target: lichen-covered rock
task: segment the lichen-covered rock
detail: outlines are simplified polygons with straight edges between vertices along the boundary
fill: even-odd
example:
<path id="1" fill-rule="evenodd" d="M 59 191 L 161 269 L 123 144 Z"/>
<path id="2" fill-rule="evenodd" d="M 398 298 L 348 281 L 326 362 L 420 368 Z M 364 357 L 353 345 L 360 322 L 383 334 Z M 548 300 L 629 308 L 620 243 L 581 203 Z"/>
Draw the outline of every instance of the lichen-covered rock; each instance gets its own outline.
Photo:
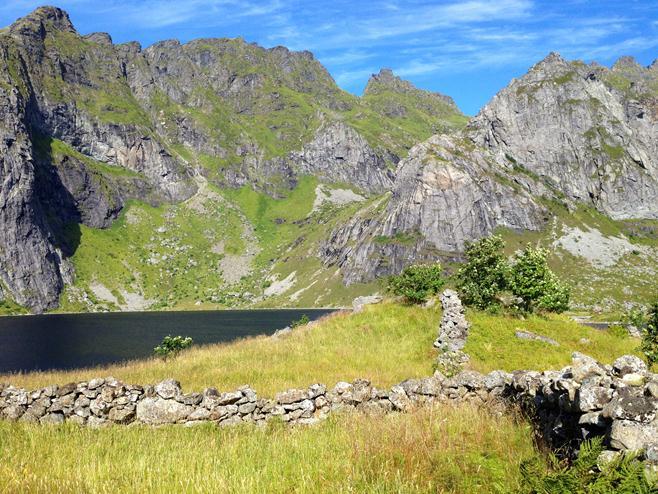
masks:
<path id="1" fill-rule="evenodd" d="M 178 381 L 171 379 L 167 379 L 155 385 L 155 393 L 159 396 L 164 399 L 176 398 L 182 393 L 180 384 Z"/>
<path id="2" fill-rule="evenodd" d="M 639 357 L 632 355 L 624 355 L 615 360 L 612 365 L 614 371 L 617 376 L 623 377 L 627 374 L 637 374 L 644 375 L 647 371 L 647 367 L 644 361 L 642 361 Z"/>
<path id="3" fill-rule="evenodd" d="M 629 420 L 615 420 L 612 424 L 610 432 L 610 443 L 611 447 L 618 450 L 634 452 L 640 451 L 653 444 L 658 436 L 658 426 L 651 424 L 642 424 Z"/>
<path id="4" fill-rule="evenodd" d="M 180 422 L 188 418 L 193 411 L 193 407 L 182 404 L 174 400 L 161 398 L 145 398 L 137 404 L 136 411 L 136 419 L 141 422 L 150 425 L 155 425 L 172 424 Z"/>

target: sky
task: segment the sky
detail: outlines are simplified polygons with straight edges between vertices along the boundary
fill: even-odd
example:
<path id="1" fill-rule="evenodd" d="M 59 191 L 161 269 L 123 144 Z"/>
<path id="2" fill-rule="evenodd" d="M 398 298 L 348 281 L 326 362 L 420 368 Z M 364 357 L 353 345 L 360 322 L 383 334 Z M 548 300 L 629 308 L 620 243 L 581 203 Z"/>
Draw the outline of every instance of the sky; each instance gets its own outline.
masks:
<path id="1" fill-rule="evenodd" d="M 557 51 L 567 58 L 611 64 L 621 55 L 630 55 L 646 66 L 658 57 L 658 0 L 468 0 L 464 1 L 384 0 L 58 0 L 57 6 L 67 11 L 79 32 L 85 34 L 97 31 L 109 32 L 115 43 L 137 40 L 145 47 L 159 40 L 177 38 L 182 42 L 201 37 L 240 37 L 267 47 L 282 45 L 295 50 L 310 50 L 322 62 L 342 88 L 355 94 L 361 93 L 370 75 L 385 66 L 419 87 L 451 95 L 466 114 L 473 115 L 498 91 L 552 51 Z M 0 0 L 0 25 L 6 26 L 43 3 L 31 0 Z"/>

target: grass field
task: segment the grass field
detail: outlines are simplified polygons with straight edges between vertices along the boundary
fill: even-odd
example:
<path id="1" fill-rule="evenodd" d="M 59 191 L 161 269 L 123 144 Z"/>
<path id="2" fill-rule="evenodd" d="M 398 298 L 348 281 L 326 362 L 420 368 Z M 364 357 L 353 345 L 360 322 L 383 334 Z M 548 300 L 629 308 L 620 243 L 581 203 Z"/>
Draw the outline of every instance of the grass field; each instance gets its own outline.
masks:
<path id="1" fill-rule="evenodd" d="M 225 429 L 207 425 L 189 428 L 175 426 L 158 428 L 114 426 L 100 430 L 69 425 L 51 426 L 0 422 L 0 493 L 81 492 L 101 493 L 118 492 L 287 492 L 462 493 L 517 492 L 523 485 L 519 465 L 525 459 L 545 460 L 534 444 L 531 426 L 513 413 L 501 415 L 470 405 L 439 404 L 407 413 L 373 417 L 359 414 L 335 414 L 318 426 L 292 428 L 273 422 L 263 428 L 249 425 Z M 213 385 L 224 391 L 248 383 L 265 397 L 290 387 L 367 377 L 377 386 L 388 386 L 406 378 L 431 374 L 435 352 L 432 347 L 441 311 L 386 302 L 356 314 L 338 313 L 278 340 L 260 336 L 228 344 L 194 348 L 167 362 L 151 359 L 106 368 L 0 376 L 0 381 L 31 388 L 110 374 L 131 383 L 153 383 L 170 376 L 180 380 L 187 391 Z M 569 363 L 572 350 L 582 350 L 608 363 L 621 354 L 635 351 L 638 341 L 581 326 L 563 317 L 521 319 L 471 312 L 467 314 L 473 325 L 466 349 L 471 355 L 470 367 L 483 372 L 498 368 L 559 368 Z M 516 327 L 555 338 L 560 347 L 515 338 Z"/>
<path id="2" fill-rule="evenodd" d="M 95 430 L 71 426 L 49 427 L 0 423 L 0 492 L 43 493 L 112 493 L 117 492 L 250 493 L 365 492 L 374 493 L 425 492 L 509 492 L 520 485 L 519 465 L 522 460 L 536 455 L 529 426 L 508 416 L 494 416 L 472 407 L 438 407 L 373 419 L 364 415 L 336 416 L 316 427 L 290 429 L 278 423 L 262 429 L 252 426 L 221 428 L 207 426 L 191 428 L 169 427 L 155 429 L 117 427 Z"/>

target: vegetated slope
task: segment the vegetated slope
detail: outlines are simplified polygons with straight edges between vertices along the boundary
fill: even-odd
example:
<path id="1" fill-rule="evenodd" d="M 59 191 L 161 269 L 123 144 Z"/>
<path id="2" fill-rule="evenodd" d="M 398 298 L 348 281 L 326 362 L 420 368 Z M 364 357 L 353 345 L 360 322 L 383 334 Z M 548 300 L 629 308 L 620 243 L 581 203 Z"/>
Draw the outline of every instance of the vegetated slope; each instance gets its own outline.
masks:
<path id="1" fill-rule="evenodd" d="M 405 114 L 388 114 L 377 101 L 345 94 L 309 52 L 292 52 L 282 47 L 265 49 L 240 39 L 202 39 L 182 45 L 176 41 L 163 41 L 143 50 L 137 43 L 115 45 L 107 34 L 78 35 L 64 11 L 45 6 L 0 31 L 0 99 L 2 111 L 0 154 L 4 170 L 0 201 L 0 296 L 10 308 L 14 301 L 36 312 L 57 307 L 62 290 L 76 292 L 67 299 L 71 308 L 110 308 L 155 305 L 168 308 L 182 300 L 197 302 L 189 292 L 202 289 L 181 281 L 187 293 L 173 301 L 144 292 L 149 269 L 135 264 L 135 258 L 163 253 L 125 241 L 115 253 L 103 259 L 101 248 L 97 261 L 118 273 L 108 287 L 108 277 L 84 264 L 90 257 L 76 252 L 104 238 L 99 228 L 109 228 L 129 204 L 138 210 L 158 210 L 174 223 L 209 200 L 208 189 L 218 194 L 243 187 L 252 190 L 237 196 L 257 195 L 262 203 L 304 195 L 303 204 L 286 203 L 297 211 L 285 213 L 296 221 L 305 221 L 314 201 L 340 205 L 387 192 L 392 184 L 394 166 L 413 144 L 439 130 L 451 130 L 464 124 L 466 119 L 451 101 L 435 93 L 387 90 L 385 98 L 409 109 Z M 264 238 L 237 204 L 224 204 L 226 224 L 219 218 L 195 218 L 193 236 L 205 235 L 226 268 L 226 257 L 218 243 L 229 242 L 229 254 L 256 258 L 256 252 L 275 252 L 304 235 L 302 226 L 294 239 L 288 230 Z M 329 193 L 320 187 L 317 201 L 306 190 L 294 192 L 309 175 L 320 185 L 350 183 L 347 192 Z M 158 242 L 146 234 L 148 223 L 127 225 L 129 241 Z M 234 284 L 239 269 L 215 281 L 219 285 Z M 241 243 L 223 237 L 234 236 L 237 221 L 245 232 Z M 177 269 L 184 260 L 180 255 L 170 268 Z M 285 216 L 266 221 L 287 220 Z"/>
<path id="2" fill-rule="evenodd" d="M 658 156 L 656 148 L 658 132 L 658 63 L 646 68 L 625 57 L 609 69 L 596 64 L 567 61 L 553 53 L 494 97 L 462 132 L 434 137 L 415 147 L 398 166 L 391 199 L 376 217 L 355 215 L 350 222 L 335 229 L 321 251 L 327 266 L 340 266 L 347 283 L 360 282 L 397 271 L 412 260 L 442 258 L 445 262 L 458 259 L 465 241 L 477 239 L 501 229 L 512 232 L 542 232 L 525 238 L 543 239 L 547 246 L 562 248 L 563 243 L 550 235 L 569 235 L 568 225 L 585 227 L 574 212 L 583 207 L 596 211 L 618 232 L 626 230 L 638 239 L 624 239 L 630 244 L 648 244 L 641 250 L 646 264 L 629 262 L 626 255 L 611 254 L 615 260 L 599 269 L 587 262 L 583 271 L 576 258 L 561 256 L 562 270 L 590 281 L 603 277 L 616 277 L 627 268 L 641 286 L 653 280 L 656 268 L 652 234 L 658 224 Z M 592 304 L 599 294 L 576 290 L 578 300 Z M 623 297 L 647 296 L 647 292 L 629 287 Z"/>

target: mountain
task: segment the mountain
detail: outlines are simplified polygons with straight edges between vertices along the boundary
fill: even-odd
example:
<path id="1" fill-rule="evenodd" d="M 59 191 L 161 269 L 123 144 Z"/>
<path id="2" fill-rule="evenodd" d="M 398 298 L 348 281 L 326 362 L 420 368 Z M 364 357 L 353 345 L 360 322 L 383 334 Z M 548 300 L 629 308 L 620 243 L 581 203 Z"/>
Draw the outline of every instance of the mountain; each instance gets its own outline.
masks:
<path id="1" fill-rule="evenodd" d="M 278 227 L 274 238 L 264 239 L 246 213 L 250 208 L 232 193 L 261 205 L 295 200 L 295 191 L 305 187 L 304 204 L 294 203 L 291 221 L 304 221 L 315 203 L 344 204 L 386 192 L 392 187 L 395 165 L 415 143 L 439 131 L 452 131 L 467 122 L 456 106 L 435 96 L 389 88 L 383 98 L 403 100 L 407 112 L 397 115 L 386 114 L 377 97 L 356 97 L 341 90 L 310 52 L 292 52 L 280 46 L 268 50 L 240 39 L 202 39 L 183 44 L 171 39 L 143 49 L 136 43 L 115 45 L 106 33 L 79 36 L 65 11 L 43 6 L 0 32 L 0 97 L 2 116 L 0 155 L 4 169 L 0 201 L 0 289 L 6 298 L 37 312 L 57 307 L 64 290 L 71 309 L 131 306 L 130 299 L 144 306 L 154 302 L 146 297 L 152 283 L 145 267 L 155 254 L 181 262 L 201 262 L 195 249 L 203 249 L 215 278 L 208 286 L 231 285 L 251 273 L 256 256 L 279 255 L 284 243 L 301 237 Z M 135 227 L 138 210 L 151 216 L 150 221 L 179 221 L 198 242 L 170 247 L 182 239 L 165 235 L 157 249 L 151 236 Z M 183 274 L 170 262 L 165 270 L 154 273 L 156 293 L 189 289 L 208 273 L 209 265 Z M 134 244 L 108 249 L 107 238 L 117 227 L 117 217 L 135 234 Z M 216 213 L 194 227 L 186 215 L 205 208 L 211 202 Z M 195 292 L 160 301 L 162 307 L 201 295 Z M 265 220 L 264 229 L 277 227 L 287 220 L 284 214 Z M 182 251 L 194 247 L 196 254 L 185 260 Z M 224 295 L 215 292 L 206 296 L 221 300 Z M 85 249 L 96 242 L 89 260 Z M 227 231 L 227 222 L 240 231 Z"/>
<path id="2" fill-rule="evenodd" d="M 312 54 L 279 47 L 267 49 L 240 39 L 200 39 L 184 44 L 169 39 L 144 49 L 137 43 L 114 44 L 107 33 L 78 34 L 64 11 L 44 6 L 0 31 L 0 159 L 3 171 L 0 197 L 0 311 L 76 311 L 346 304 L 355 296 L 379 289 L 378 279 L 415 262 L 442 260 L 449 270 L 461 257 L 465 243 L 496 232 L 505 235 L 511 252 L 527 240 L 552 247 L 554 267 L 574 283 L 577 302 L 589 305 L 649 297 L 658 269 L 658 63 L 645 68 L 626 56 L 611 67 L 566 60 L 554 52 L 498 93 L 474 118 L 467 119 L 448 96 L 418 89 L 386 68 L 372 75 L 361 97 L 343 92 Z"/>
<path id="3" fill-rule="evenodd" d="M 414 260 L 443 258 L 446 262 L 458 259 L 465 242 L 496 232 L 539 232 L 529 237 L 560 250 L 560 265 L 574 266 L 573 256 L 595 262 L 605 256 L 606 245 L 600 222 L 605 221 L 611 237 L 623 253 L 637 252 L 644 266 L 626 266 L 626 275 L 621 268 L 606 283 L 617 286 L 618 300 L 634 293 L 619 293 L 619 275 L 628 282 L 631 273 L 644 272 L 637 282 L 644 294 L 656 270 L 656 228 L 652 220 L 658 219 L 658 63 L 643 68 L 630 58 L 621 58 L 610 70 L 599 65 L 565 60 L 554 52 L 496 95 L 461 132 L 433 137 L 412 149 L 407 158 L 399 163 L 391 197 L 376 213 L 365 210 L 332 232 L 321 251 L 326 266 L 339 266 L 348 285 L 395 272 Z M 604 285 L 600 280 L 610 277 L 611 271 L 599 272 L 590 264 L 578 272 L 588 284 Z M 586 223 L 572 223 L 581 208 L 592 208 Z M 633 236 L 650 245 L 635 246 L 627 239 Z M 579 249 L 571 244 L 583 240 Z"/>

